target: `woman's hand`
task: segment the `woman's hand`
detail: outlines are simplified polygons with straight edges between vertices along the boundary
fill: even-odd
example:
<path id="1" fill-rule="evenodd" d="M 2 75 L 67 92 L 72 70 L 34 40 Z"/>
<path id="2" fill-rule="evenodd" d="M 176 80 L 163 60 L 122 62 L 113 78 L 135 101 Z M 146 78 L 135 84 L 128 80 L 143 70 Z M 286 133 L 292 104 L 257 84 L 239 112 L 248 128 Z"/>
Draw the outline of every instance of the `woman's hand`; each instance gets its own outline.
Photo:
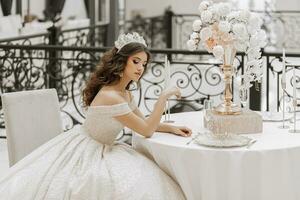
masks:
<path id="1" fill-rule="evenodd" d="M 183 137 L 187 137 L 191 136 L 192 132 L 192 130 L 184 126 L 172 126 L 172 127 L 170 132 L 176 135 L 183 136 Z"/>
<path id="2" fill-rule="evenodd" d="M 181 98 L 181 93 L 178 87 L 174 86 L 173 86 L 169 88 L 168 88 L 163 91 L 161 95 L 167 99 L 172 96 L 175 95 L 178 99 Z"/>

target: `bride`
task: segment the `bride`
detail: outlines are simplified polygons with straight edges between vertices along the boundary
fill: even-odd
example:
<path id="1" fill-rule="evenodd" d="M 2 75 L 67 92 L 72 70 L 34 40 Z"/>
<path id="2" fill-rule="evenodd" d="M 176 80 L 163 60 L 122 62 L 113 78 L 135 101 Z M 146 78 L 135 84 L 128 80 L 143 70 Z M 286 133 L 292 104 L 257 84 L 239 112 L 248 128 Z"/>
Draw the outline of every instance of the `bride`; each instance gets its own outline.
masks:
<path id="1" fill-rule="evenodd" d="M 8 173 L 0 182 L 0 200 L 102 200 L 127 200 L 168 199 L 173 200 L 185 198 L 179 186 L 154 163 L 134 150 L 128 145 L 114 140 L 118 134 L 125 126 L 146 137 L 151 137 L 154 131 L 166 132 L 182 136 L 191 136 L 191 130 L 185 127 L 179 127 L 160 123 L 161 118 L 167 98 L 173 95 L 180 97 L 180 92 L 178 88 L 174 87 L 164 90 L 158 99 L 152 112 L 148 118 L 144 117 L 136 106 L 132 96 L 128 89 L 133 81 L 138 82 L 143 75 L 149 61 L 150 55 L 143 38 L 136 33 L 121 35 L 115 43 L 115 47 L 106 53 L 101 60 L 101 64 L 92 75 L 83 92 L 83 98 L 84 104 L 87 108 L 86 119 L 82 126 L 61 134 L 40 147 L 13 166 Z"/>

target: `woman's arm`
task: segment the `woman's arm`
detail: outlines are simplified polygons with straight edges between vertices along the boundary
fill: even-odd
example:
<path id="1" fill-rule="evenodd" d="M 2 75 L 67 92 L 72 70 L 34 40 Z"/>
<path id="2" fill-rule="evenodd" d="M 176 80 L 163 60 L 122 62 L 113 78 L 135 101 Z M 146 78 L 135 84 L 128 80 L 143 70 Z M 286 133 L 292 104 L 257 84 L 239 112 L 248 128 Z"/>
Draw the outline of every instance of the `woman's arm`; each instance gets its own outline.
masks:
<path id="1" fill-rule="evenodd" d="M 140 115 L 133 112 L 123 115 L 113 117 L 116 119 L 124 125 L 129 128 L 136 132 L 146 137 L 151 137 L 154 132 L 158 128 L 162 114 L 164 111 L 165 104 L 167 99 L 168 98 L 173 95 L 180 97 L 180 92 L 178 88 L 177 87 L 173 87 L 171 88 L 166 90 L 162 92 L 155 105 L 153 111 L 149 116 L 148 118 L 142 117 Z"/>
<path id="2" fill-rule="evenodd" d="M 152 113 L 150 114 L 148 118 L 143 118 L 139 116 L 133 112 L 123 115 L 113 117 L 116 119 L 120 122 L 127 127 L 140 134 L 146 137 L 151 137 L 154 132 L 157 128 L 160 122 L 161 116 L 164 110 L 166 99 L 164 96 L 160 96 L 157 102 L 156 103 Z"/>
<path id="3" fill-rule="evenodd" d="M 192 130 L 187 127 L 183 126 L 176 126 L 164 123 L 160 123 L 157 130 L 155 131 L 161 132 L 165 132 L 186 137 L 191 135 L 192 134 Z"/>
<path id="4" fill-rule="evenodd" d="M 157 129 L 154 131 L 170 133 L 183 136 L 190 136 L 192 133 L 191 129 L 188 128 L 184 126 L 176 126 L 164 123 L 159 123 Z M 138 106 L 133 112 L 138 116 L 143 119 L 146 120 L 145 116 L 142 113 L 139 109 Z"/>

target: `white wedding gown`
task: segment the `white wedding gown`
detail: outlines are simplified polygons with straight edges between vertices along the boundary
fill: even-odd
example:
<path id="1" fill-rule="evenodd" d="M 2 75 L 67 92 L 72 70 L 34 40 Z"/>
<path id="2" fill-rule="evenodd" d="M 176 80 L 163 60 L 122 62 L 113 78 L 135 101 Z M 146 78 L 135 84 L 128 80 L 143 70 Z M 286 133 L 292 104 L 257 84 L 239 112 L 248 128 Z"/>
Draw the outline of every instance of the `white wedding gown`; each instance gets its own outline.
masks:
<path id="1" fill-rule="evenodd" d="M 172 200 L 185 199 L 180 187 L 154 163 L 134 150 L 129 145 L 119 142 L 115 142 L 115 139 L 124 126 L 112 117 L 122 115 L 130 112 L 136 107 L 132 101 L 130 104 L 125 103 L 108 106 L 99 106 L 89 107 L 86 114 L 86 119 L 83 125 L 61 134 L 40 147 L 13 166 L 8 173 L 0 182 L 0 200 L 118 200 L 129 200 L 168 199 Z"/>

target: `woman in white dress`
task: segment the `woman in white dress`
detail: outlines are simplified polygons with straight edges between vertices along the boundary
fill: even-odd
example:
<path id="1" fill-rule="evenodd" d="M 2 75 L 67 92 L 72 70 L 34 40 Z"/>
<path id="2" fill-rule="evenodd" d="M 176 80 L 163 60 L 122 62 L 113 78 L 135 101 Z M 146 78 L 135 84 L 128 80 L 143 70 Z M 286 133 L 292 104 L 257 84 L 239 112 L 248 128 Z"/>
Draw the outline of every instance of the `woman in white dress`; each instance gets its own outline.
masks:
<path id="1" fill-rule="evenodd" d="M 180 96 L 180 90 L 175 87 L 163 91 L 158 100 L 153 111 L 148 118 L 144 118 L 136 106 L 128 88 L 132 81 L 138 81 L 142 76 L 149 61 L 150 56 L 143 38 L 136 33 L 132 34 L 121 35 L 115 43 L 115 47 L 104 55 L 99 66 L 92 76 L 83 92 L 83 101 L 87 107 L 86 120 L 82 126 L 61 134 L 40 147 L 13 166 L 8 173 L 0 182 L 0 200 L 130 200 L 165 199 L 176 200 L 185 198 L 179 186 L 154 163 L 134 150 L 128 145 L 114 140 L 125 126 L 146 137 L 151 137 L 154 131 L 168 132 L 182 136 L 191 136 L 191 130 L 185 127 L 178 127 L 160 123 L 161 118 L 167 98 L 173 95 Z"/>

